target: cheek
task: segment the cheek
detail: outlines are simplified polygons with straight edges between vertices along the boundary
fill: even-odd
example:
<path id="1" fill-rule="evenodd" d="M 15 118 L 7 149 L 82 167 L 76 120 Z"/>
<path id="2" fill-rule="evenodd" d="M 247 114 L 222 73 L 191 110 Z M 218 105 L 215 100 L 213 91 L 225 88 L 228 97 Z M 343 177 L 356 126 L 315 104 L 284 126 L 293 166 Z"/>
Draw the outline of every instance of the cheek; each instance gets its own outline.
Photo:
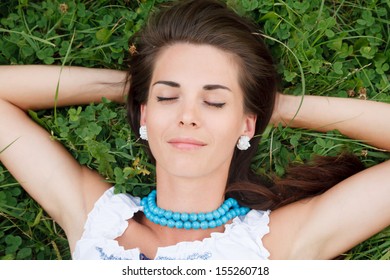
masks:
<path id="1" fill-rule="evenodd" d="M 156 141 L 161 138 L 161 135 L 164 131 L 164 122 L 161 121 L 161 118 L 150 118 L 147 123 L 148 141 L 148 143 L 152 151 L 158 142 Z"/>
<path id="2" fill-rule="evenodd" d="M 146 121 L 148 129 L 148 132 L 150 127 L 151 132 L 152 131 L 157 130 L 162 126 L 163 126 L 167 123 L 169 123 L 171 117 L 169 113 L 169 111 L 159 109 L 159 107 L 153 104 L 148 106 L 148 108 L 146 116 Z"/>
<path id="3" fill-rule="evenodd" d="M 172 115 L 169 111 L 163 110 L 158 110 L 158 108 L 154 108 L 151 105 L 151 108 L 148 108 L 148 113 L 146 116 L 146 122 L 148 134 L 148 143 L 151 150 L 154 155 L 155 151 L 156 153 L 161 141 L 164 141 L 164 136 L 171 128 L 174 121 Z"/>
<path id="4" fill-rule="evenodd" d="M 241 119 L 238 115 L 230 114 L 221 119 L 213 124 L 213 128 L 212 128 L 214 136 L 216 137 L 226 145 L 223 146 L 230 145 L 235 145 L 235 143 L 241 134 L 242 132 L 242 123 Z M 232 117 L 232 116 L 236 116 L 237 117 Z"/>

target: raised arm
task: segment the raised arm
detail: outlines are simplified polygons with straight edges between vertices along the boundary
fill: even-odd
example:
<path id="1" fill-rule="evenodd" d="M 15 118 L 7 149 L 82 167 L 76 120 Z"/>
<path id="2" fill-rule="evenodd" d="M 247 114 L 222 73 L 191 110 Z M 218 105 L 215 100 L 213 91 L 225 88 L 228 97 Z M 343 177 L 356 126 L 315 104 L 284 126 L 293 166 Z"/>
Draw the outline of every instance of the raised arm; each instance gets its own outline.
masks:
<path id="1" fill-rule="evenodd" d="M 343 134 L 353 139 L 359 140 L 381 149 L 390 150 L 390 140 L 389 104 L 379 102 L 355 99 L 332 97 L 310 96 L 305 96 L 301 104 L 302 98 L 303 97 L 279 94 L 277 100 L 276 107 L 272 118 L 272 122 L 277 125 L 279 123 L 293 127 L 305 128 L 325 132 L 331 130 L 337 129 Z"/>
<path id="2" fill-rule="evenodd" d="M 365 170 L 341 182 L 323 194 L 313 198 L 291 204 L 276 210 L 271 214 L 270 231 L 275 234 L 267 236 L 264 241 L 271 249 L 271 258 L 316 259 L 326 259 L 333 258 L 346 251 L 383 229 L 390 224 L 390 160 Z M 312 96 L 305 96 L 302 105 L 297 113 L 300 102 L 300 97 L 280 95 L 272 120 L 274 124 L 280 123 L 287 125 L 322 131 L 337 129 L 347 136 L 361 140 L 382 149 L 390 150 L 390 104 L 361 100 Z"/>
<path id="3" fill-rule="evenodd" d="M 100 102 L 102 97 L 121 103 L 124 102 L 124 94 L 127 90 L 123 87 L 126 79 L 126 72 L 107 69 L 97 69 L 78 67 L 66 67 L 52 66 L 26 65 L 24 66 L 0 66 L 0 98 L 24 110 L 29 109 L 38 109 L 53 108 L 56 100 L 58 106 L 76 105 L 87 104 L 93 102 Z M 58 85 L 58 94 L 56 97 L 56 91 Z"/>
<path id="4" fill-rule="evenodd" d="M 96 199 L 108 186 L 98 174 L 80 165 L 64 148 L 61 144 L 53 140 L 47 132 L 31 120 L 24 111 L 28 109 L 40 109 L 53 107 L 56 99 L 56 89 L 59 80 L 58 106 L 89 103 L 93 101 L 99 102 L 103 96 L 115 101 L 122 102 L 124 80 L 126 75 L 120 71 L 67 67 L 61 71 L 60 67 L 52 66 L 0 66 L 0 160 L 24 188 L 60 225 L 65 231 L 70 242 L 71 249 L 81 235 L 86 216 Z"/>

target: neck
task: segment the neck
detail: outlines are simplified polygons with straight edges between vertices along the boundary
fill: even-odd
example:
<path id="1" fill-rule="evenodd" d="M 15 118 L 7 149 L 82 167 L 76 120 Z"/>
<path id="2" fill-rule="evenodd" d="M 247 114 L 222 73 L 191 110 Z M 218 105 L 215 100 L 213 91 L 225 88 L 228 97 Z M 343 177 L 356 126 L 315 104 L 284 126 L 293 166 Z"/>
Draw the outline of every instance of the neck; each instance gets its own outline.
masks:
<path id="1" fill-rule="evenodd" d="M 192 178 L 185 177 L 173 176 L 169 174 L 164 170 L 156 166 L 157 178 L 157 189 L 158 193 L 157 200 L 157 205 L 162 208 L 173 211 L 190 213 L 207 212 L 217 209 L 223 202 L 227 179 L 227 174 L 218 175 L 218 172 L 205 176 Z"/>

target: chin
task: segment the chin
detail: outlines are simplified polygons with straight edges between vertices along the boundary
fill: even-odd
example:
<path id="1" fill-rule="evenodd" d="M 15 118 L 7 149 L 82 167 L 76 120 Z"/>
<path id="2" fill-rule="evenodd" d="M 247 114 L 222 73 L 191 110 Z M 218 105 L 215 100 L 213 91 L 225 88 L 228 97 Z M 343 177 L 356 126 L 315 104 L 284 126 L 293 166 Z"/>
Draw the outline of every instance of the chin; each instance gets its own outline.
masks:
<path id="1" fill-rule="evenodd" d="M 166 163 L 167 164 L 160 165 L 167 173 L 177 177 L 184 177 L 189 178 L 194 177 L 200 177 L 210 172 L 210 165 L 206 164 L 205 166 L 205 161 L 201 162 L 192 158 L 189 158 L 185 160 L 181 159 L 173 159 Z"/>

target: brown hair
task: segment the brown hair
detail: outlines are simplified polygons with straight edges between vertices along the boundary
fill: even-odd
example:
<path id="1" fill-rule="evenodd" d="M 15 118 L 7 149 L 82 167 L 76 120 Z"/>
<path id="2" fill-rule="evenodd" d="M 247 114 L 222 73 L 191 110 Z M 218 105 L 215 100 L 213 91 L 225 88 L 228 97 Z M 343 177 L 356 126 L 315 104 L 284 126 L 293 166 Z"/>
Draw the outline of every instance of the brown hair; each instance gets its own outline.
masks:
<path id="1" fill-rule="evenodd" d="M 347 177 L 354 173 L 352 166 L 346 166 L 339 162 L 344 167 L 337 171 L 326 168 L 334 166 L 333 162 L 342 161 L 343 157 L 336 159 L 331 159 L 328 167 L 323 164 L 330 160 L 323 158 L 320 161 L 326 171 L 315 165 L 304 167 L 304 172 L 298 166 L 284 179 L 274 184 L 253 173 L 250 167 L 251 161 L 257 150 L 261 134 L 268 124 L 272 114 L 277 90 L 277 74 L 269 51 L 258 32 L 258 27 L 250 21 L 237 15 L 234 11 L 227 8 L 224 3 L 214 0 L 189 0 L 179 1 L 151 16 L 145 27 L 136 37 L 136 49 L 129 61 L 130 68 L 129 72 L 130 86 L 128 97 L 128 118 L 133 131 L 138 136 L 140 121 L 140 105 L 147 102 L 149 88 L 156 58 L 163 49 L 175 43 L 184 42 L 195 44 L 207 44 L 237 56 L 240 67 L 239 83 L 244 93 L 244 104 L 245 112 L 256 114 L 257 118 L 255 132 L 256 136 L 251 141 L 251 147 L 245 151 L 235 150 L 229 172 L 229 176 L 226 189 L 226 195 L 237 198 L 242 204 L 257 209 L 273 209 L 305 197 L 317 194 L 334 185 L 340 177 Z M 328 174 L 329 182 L 318 181 L 317 174 Z M 294 179 L 294 173 L 299 174 L 300 178 Z"/>

